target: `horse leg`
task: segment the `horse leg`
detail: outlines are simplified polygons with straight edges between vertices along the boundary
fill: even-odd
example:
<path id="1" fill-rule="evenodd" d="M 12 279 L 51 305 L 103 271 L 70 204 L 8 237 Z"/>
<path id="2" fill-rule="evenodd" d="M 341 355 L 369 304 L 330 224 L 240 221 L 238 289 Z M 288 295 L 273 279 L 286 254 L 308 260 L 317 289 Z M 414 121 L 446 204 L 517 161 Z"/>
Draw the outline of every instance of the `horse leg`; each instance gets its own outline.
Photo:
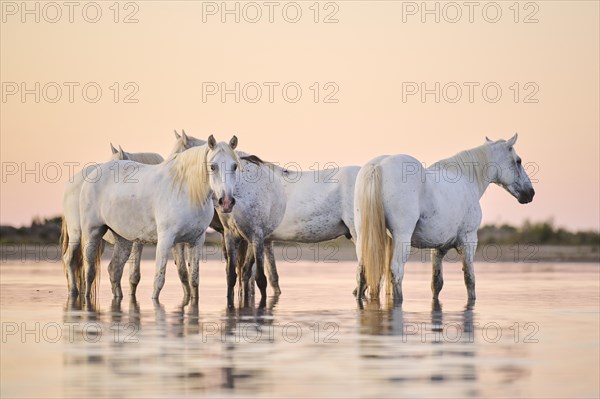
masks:
<path id="1" fill-rule="evenodd" d="M 132 242 L 126 240 L 121 237 L 119 237 L 115 234 L 116 241 L 114 246 L 113 255 L 109 264 L 108 269 L 114 298 L 122 298 L 123 295 L 121 287 L 121 280 L 125 264 L 127 261 L 132 250 Z"/>
<path id="2" fill-rule="evenodd" d="M 187 268 L 185 252 L 185 247 L 183 243 L 178 243 L 173 247 L 172 252 L 173 257 L 177 268 L 179 277 L 181 282 L 184 293 L 184 297 L 186 298 L 190 296 L 190 288 L 188 268 Z"/>
<path id="3" fill-rule="evenodd" d="M 225 248 L 226 267 L 227 289 L 227 298 L 228 306 L 233 306 L 234 292 L 237 276 L 236 270 L 237 264 L 237 248 L 239 241 L 235 239 L 234 235 L 228 228 L 224 232 L 223 240 Z"/>
<path id="4" fill-rule="evenodd" d="M 194 300 L 198 298 L 199 290 L 199 264 L 200 260 L 205 239 L 205 232 L 202 233 L 193 245 L 189 247 L 188 256 L 190 264 L 190 278 L 191 296 Z"/>
<path id="5" fill-rule="evenodd" d="M 432 249 L 431 253 L 432 261 L 432 275 L 431 288 L 434 300 L 438 300 L 439 294 L 442 289 L 443 285 L 443 278 L 442 261 L 446 253 L 447 252 L 439 249 Z"/>
<path id="6" fill-rule="evenodd" d="M 237 276 L 240 289 L 243 289 L 243 276 L 244 266 L 248 256 L 252 256 L 252 252 L 248 250 L 248 242 L 244 239 L 238 239 L 236 246 L 236 257 L 237 255 L 236 264 Z"/>
<path id="7" fill-rule="evenodd" d="M 261 299 L 266 300 L 267 295 L 266 291 L 267 287 L 267 280 L 264 269 L 264 242 L 262 238 L 258 238 L 253 241 L 253 250 L 256 260 L 256 282 L 259 289 L 261 293 Z"/>
<path id="8" fill-rule="evenodd" d="M 80 239 L 75 240 L 68 243 L 67 249 L 63 257 L 63 261 L 66 267 L 67 276 L 69 292 L 69 296 L 75 297 L 78 295 L 78 286 L 80 279 L 78 275 L 81 273 L 80 267 L 81 267 L 80 261 L 81 263 L 80 254 L 81 254 Z M 83 289 L 83 287 L 79 287 L 79 288 Z"/>
<path id="9" fill-rule="evenodd" d="M 463 266 L 464 280 L 468 295 L 469 302 L 476 300 L 475 285 L 474 261 L 474 257 L 477 245 L 476 235 L 475 238 L 471 237 L 471 240 L 468 240 L 458 248 L 460 254 L 462 258 Z"/>
<path id="10" fill-rule="evenodd" d="M 130 295 L 135 297 L 136 292 L 141 276 L 140 266 L 142 250 L 143 250 L 143 244 L 138 242 L 134 242 L 129 260 L 129 271 Z"/>
<path id="11" fill-rule="evenodd" d="M 165 280 L 166 267 L 168 259 L 168 251 L 172 248 L 174 239 L 173 236 L 163 236 L 159 237 L 156 250 L 156 265 L 154 283 L 152 299 L 158 299 L 160 292 L 164 286 Z"/>
<path id="12" fill-rule="evenodd" d="M 391 274 L 392 296 L 394 303 L 403 303 L 402 284 L 404 272 L 404 267 L 410 253 L 411 234 L 393 234 L 393 238 L 391 243 L 393 250 L 391 254 L 391 259 L 390 268 Z"/>
<path id="13" fill-rule="evenodd" d="M 356 250 L 358 262 L 356 273 L 357 286 L 352 293 L 358 298 L 356 299 L 361 299 L 364 295 L 366 288 L 366 281 L 364 271 L 364 265 L 362 255 L 362 248 L 360 244 L 360 237 L 357 236 L 356 245 Z M 356 234 L 359 235 L 359 233 Z"/>
<path id="14" fill-rule="evenodd" d="M 278 273 L 276 267 L 274 252 L 273 243 L 270 241 L 265 243 L 265 251 L 266 261 L 266 268 L 268 280 L 276 296 L 281 294 L 281 290 L 279 286 L 279 280 Z"/>
<path id="15" fill-rule="evenodd" d="M 92 291 L 92 287 L 98 273 L 96 269 L 99 264 L 99 254 L 101 251 L 102 238 L 107 230 L 107 226 L 102 226 L 91 229 L 82 235 L 82 242 L 84 243 L 84 247 L 82 250 L 84 264 L 83 268 L 85 283 L 85 295 L 86 299 L 91 299 Z"/>
<path id="16" fill-rule="evenodd" d="M 242 268 L 241 272 L 242 276 L 241 286 L 242 288 L 240 292 L 244 299 L 244 304 L 247 305 L 248 299 L 251 294 L 251 283 L 253 287 L 254 282 L 252 281 L 253 267 L 255 261 L 254 250 L 248 250 Z"/>

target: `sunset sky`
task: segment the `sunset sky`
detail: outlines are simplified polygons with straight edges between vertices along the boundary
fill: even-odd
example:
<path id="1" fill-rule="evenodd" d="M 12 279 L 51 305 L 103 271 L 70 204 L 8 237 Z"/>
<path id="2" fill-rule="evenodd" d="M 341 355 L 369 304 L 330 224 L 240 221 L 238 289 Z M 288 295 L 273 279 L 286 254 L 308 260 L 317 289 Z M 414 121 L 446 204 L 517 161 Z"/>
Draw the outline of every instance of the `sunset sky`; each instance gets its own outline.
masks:
<path id="1" fill-rule="evenodd" d="M 519 134 L 516 150 L 530 170 L 537 196 L 531 204 L 521 205 L 500 187 L 491 187 L 482 199 L 484 223 L 522 223 L 525 218 L 535 221 L 553 218 L 557 225 L 575 229 L 600 229 L 599 3 L 595 1 L 536 1 L 514 7 L 513 2 L 498 2 L 499 10 L 482 1 L 471 10 L 461 3 L 427 2 L 431 10 L 438 6 L 439 15 L 422 13 L 422 2 L 365 1 L 307 2 L 280 2 L 271 10 L 262 3 L 227 2 L 229 9 L 239 8 L 239 16 L 221 13 L 222 2 L 136 1 L 114 7 L 112 2 L 81 3 L 73 9 L 48 7 L 45 2 L 1 2 L 0 44 L 2 189 L 0 195 L 0 224 L 28 225 L 34 216 L 48 217 L 60 214 L 62 191 L 69 174 L 68 163 L 102 162 L 110 157 L 109 143 L 121 144 L 126 151 L 153 151 L 166 156 L 174 143 L 173 130 L 184 128 L 188 134 L 202 138 L 214 133 L 218 140 L 228 140 L 234 132 L 239 138 L 239 148 L 280 164 L 295 162 L 306 168 L 331 162 L 341 165 L 360 165 L 380 154 L 407 153 L 428 164 L 483 143 L 486 136 L 497 139 Z M 239 103 L 231 93 L 221 99 L 221 82 L 232 92 L 239 81 Z M 39 22 L 20 8 L 39 6 Z M 56 165 L 60 166 L 61 177 L 56 178 Z M 422 98 L 422 88 L 432 91 Z M 22 175 L 23 168 L 34 172 Z"/>

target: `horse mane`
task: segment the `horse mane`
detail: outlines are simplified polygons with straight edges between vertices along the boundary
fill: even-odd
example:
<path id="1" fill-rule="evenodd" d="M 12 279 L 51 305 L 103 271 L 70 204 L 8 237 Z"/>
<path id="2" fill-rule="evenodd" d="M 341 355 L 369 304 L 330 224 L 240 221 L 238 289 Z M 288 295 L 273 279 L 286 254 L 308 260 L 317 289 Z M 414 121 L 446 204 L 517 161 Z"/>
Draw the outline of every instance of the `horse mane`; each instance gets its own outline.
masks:
<path id="1" fill-rule="evenodd" d="M 238 151 L 235 151 L 239 157 L 240 160 L 243 160 L 259 166 L 263 165 L 273 167 L 278 167 L 278 165 L 271 163 L 273 162 L 266 161 L 255 155 L 251 154 L 242 151 L 236 150 Z M 279 167 L 279 168 L 283 170 L 283 168 Z"/>
<path id="2" fill-rule="evenodd" d="M 240 157 L 241 160 L 245 160 L 254 164 L 258 166 L 268 163 L 262 160 L 262 159 L 255 155 L 246 155 Z"/>
<path id="3" fill-rule="evenodd" d="M 445 169 L 454 168 L 458 168 L 463 176 L 470 180 L 474 178 L 482 193 L 489 182 L 485 175 L 486 166 L 491 162 L 491 150 L 489 144 L 483 144 L 483 145 L 467 150 L 462 151 L 451 157 L 439 161 L 433 164 L 430 168 L 440 168 Z"/>
<path id="4" fill-rule="evenodd" d="M 129 160 L 144 164 L 152 165 L 162 163 L 165 159 L 159 154 L 155 153 L 151 153 L 128 153 L 126 154 Z"/>
<path id="5" fill-rule="evenodd" d="M 204 206 L 209 198 L 209 195 L 211 190 L 208 179 L 207 158 L 209 152 L 209 148 L 207 144 L 200 146 L 192 147 L 182 152 L 172 155 L 168 160 L 171 165 L 171 170 L 173 178 L 173 184 L 179 186 L 179 190 L 186 185 L 191 203 L 198 206 Z M 213 151 L 215 155 L 225 151 L 239 163 L 239 158 L 227 143 L 218 143 Z"/>

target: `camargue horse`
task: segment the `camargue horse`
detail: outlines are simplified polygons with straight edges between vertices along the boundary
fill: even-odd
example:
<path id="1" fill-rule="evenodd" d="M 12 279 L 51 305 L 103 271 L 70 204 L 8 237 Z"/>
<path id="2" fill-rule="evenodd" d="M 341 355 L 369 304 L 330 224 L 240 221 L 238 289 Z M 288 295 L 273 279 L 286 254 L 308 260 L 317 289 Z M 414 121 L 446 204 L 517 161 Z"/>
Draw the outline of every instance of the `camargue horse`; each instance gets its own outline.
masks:
<path id="1" fill-rule="evenodd" d="M 180 134 L 175 130 L 175 134 L 176 142 L 169 156 L 173 156 L 173 155 L 184 151 L 190 148 L 205 145 L 207 141 L 193 137 L 186 134 L 184 130 L 182 130 L 182 134 Z"/>
<path id="2" fill-rule="evenodd" d="M 462 257 L 464 279 L 470 302 L 475 300 L 475 278 L 473 261 L 477 243 L 477 232 L 481 222 L 482 214 L 479 200 L 491 182 L 504 188 L 522 204 L 532 202 L 534 195 L 534 189 L 514 148 L 517 137 L 516 133 L 511 139 L 494 141 L 487 139 L 485 144 L 440 161 L 425 169 L 419 161 L 407 155 L 380 156 L 367 163 L 358 173 L 355 190 L 355 218 L 357 236 L 356 247 L 359 263 L 357 271 L 358 297 L 368 288 L 371 298 L 378 298 L 383 275 L 388 280 L 388 295 L 391 287 L 394 302 L 402 302 L 402 282 L 405 264 L 411 247 L 432 248 L 432 281 L 431 286 L 434 299 L 438 298 L 443 285 L 442 260 L 448 249 L 455 248 Z"/>
<path id="3" fill-rule="evenodd" d="M 77 295 L 78 289 L 82 287 L 81 281 L 82 279 L 81 270 L 83 262 L 80 244 L 81 235 L 79 211 L 79 201 L 81 188 L 85 180 L 93 180 L 96 172 L 96 165 L 92 165 L 78 173 L 66 184 L 63 196 L 63 205 L 64 213 L 60 240 L 61 244 L 63 265 L 67 275 L 71 295 Z M 163 157 L 155 153 L 131 153 L 123 151 L 121 147 L 117 149 L 111 144 L 111 161 L 126 160 L 147 164 L 157 164 L 163 162 Z M 135 244 L 131 254 L 139 262 L 139 258 L 142 248 L 142 244 Z M 113 244 L 115 240 L 111 232 L 106 232 L 104 239 Z M 134 165 L 128 165 L 125 172 L 133 173 Z M 97 255 L 101 256 L 101 246 Z M 130 278 L 135 279 L 133 272 Z M 139 282 L 139 271 L 137 279 Z"/>
<path id="4" fill-rule="evenodd" d="M 129 160 L 135 162 L 146 164 L 152 164 L 152 165 L 160 163 L 164 161 L 164 158 L 160 154 L 156 153 L 149 152 L 135 153 L 130 153 L 123 150 L 120 145 L 116 149 L 110 142 L 111 152 L 111 161 L 125 160 Z"/>
<path id="5" fill-rule="evenodd" d="M 232 306 L 237 275 L 236 270 L 239 264 L 243 264 L 240 271 L 245 274 L 241 291 L 247 300 L 249 292 L 248 284 L 252 270 L 252 265 L 256 262 L 256 282 L 262 295 L 262 302 L 266 301 L 266 294 L 267 280 L 264 272 L 265 238 L 272 233 L 282 220 L 286 207 L 286 198 L 280 175 L 273 175 L 274 171 L 265 163 L 257 157 L 238 152 L 241 156 L 242 164 L 240 175 L 235 188 L 236 205 L 232 213 L 224 213 L 220 206 L 216 208 L 224 229 L 223 233 L 225 246 L 227 266 L 226 268 L 228 289 L 227 293 L 228 305 Z M 280 293 L 276 274 L 269 273 L 269 278 L 276 295 Z M 268 247 L 272 250 L 267 253 L 267 263 L 275 268 L 272 247 Z M 238 262 L 237 255 L 241 245 L 245 245 L 241 254 L 244 258 Z M 248 243 L 251 247 L 251 251 L 246 254 Z"/>
<path id="6" fill-rule="evenodd" d="M 127 181 L 124 174 L 112 172 L 126 166 L 122 161 L 101 164 L 96 182 L 84 182 L 80 196 L 81 241 L 83 250 L 86 298 L 90 297 L 92 285 L 96 277 L 97 253 L 103 235 L 110 229 L 116 238 L 115 251 L 124 255 L 115 269 L 121 272 L 128 256 L 133 241 L 156 244 L 156 270 L 154 284 L 153 298 L 157 299 L 165 282 L 165 271 L 169 251 L 177 242 L 191 245 L 191 270 L 190 283 L 193 297 L 198 297 L 198 284 L 199 262 L 206 230 L 214 214 L 213 196 L 217 197 L 225 212 L 231 212 L 235 203 L 233 191 L 240 161 L 234 150 L 237 144 L 237 137 L 233 137 L 229 143 L 218 142 L 210 135 L 207 145 L 191 148 L 170 158 L 166 162 L 156 165 L 139 165 L 134 180 Z M 111 273 L 114 296 L 123 296 L 120 287 L 120 273 Z"/>
<path id="7" fill-rule="evenodd" d="M 131 295 L 135 295 L 141 276 L 141 270 L 140 266 L 141 258 L 141 252 L 143 245 L 140 241 L 133 242 L 133 248 L 129 259 L 130 267 L 130 291 Z M 177 267 L 179 277 L 181 281 L 185 296 L 188 296 L 190 291 L 189 282 L 189 276 L 185 259 L 185 247 L 183 243 L 177 243 L 172 250 L 174 261 Z M 168 158 L 170 158 L 179 153 L 193 147 L 205 145 L 207 141 L 187 135 L 183 129 L 181 135 L 175 130 L 175 134 L 176 142 Z M 113 273 L 122 274 L 122 271 L 109 266 L 109 270 Z M 114 253 L 113 257 L 118 265 L 121 254 Z M 119 285 L 113 284 L 113 291 L 118 289 Z M 215 215 L 211 224 L 211 228 L 215 220 L 219 218 Z"/>

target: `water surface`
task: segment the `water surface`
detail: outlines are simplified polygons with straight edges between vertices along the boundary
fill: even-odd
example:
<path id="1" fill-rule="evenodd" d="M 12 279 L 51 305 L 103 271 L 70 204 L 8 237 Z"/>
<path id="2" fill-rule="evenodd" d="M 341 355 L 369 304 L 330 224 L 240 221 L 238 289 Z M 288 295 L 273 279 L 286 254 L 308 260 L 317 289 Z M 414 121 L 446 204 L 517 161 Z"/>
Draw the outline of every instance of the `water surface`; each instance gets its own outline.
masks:
<path id="1" fill-rule="evenodd" d="M 151 301 L 153 262 L 144 261 L 137 301 L 129 299 L 124 276 L 125 299 L 113 302 L 105 264 L 97 306 L 68 303 L 66 285 L 61 267 L 54 263 L 2 263 L 0 267 L 0 292 L 2 332 L 1 369 L 1 397 L 13 397 L 283 397 L 599 397 L 600 351 L 599 268 L 598 264 L 476 264 L 478 301 L 472 306 L 468 304 L 459 264 L 445 266 L 445 284 L 439 303 L 432 302 L 429 287 L 429 265 L 408 263 L 404 283 L 404 303 L 400 308 L 372 302 L 358 306 L 351 292 L 354 286 L 354 263 L 317 264 L 279 262 L 282 296 L 269 298 L 266 306 L 226 308 L 224 264 L 214 261 L 201 264 L 200 297 L 197 303 L 184 302 L 174 265 L 170 265 L 160 302 Z"/>

